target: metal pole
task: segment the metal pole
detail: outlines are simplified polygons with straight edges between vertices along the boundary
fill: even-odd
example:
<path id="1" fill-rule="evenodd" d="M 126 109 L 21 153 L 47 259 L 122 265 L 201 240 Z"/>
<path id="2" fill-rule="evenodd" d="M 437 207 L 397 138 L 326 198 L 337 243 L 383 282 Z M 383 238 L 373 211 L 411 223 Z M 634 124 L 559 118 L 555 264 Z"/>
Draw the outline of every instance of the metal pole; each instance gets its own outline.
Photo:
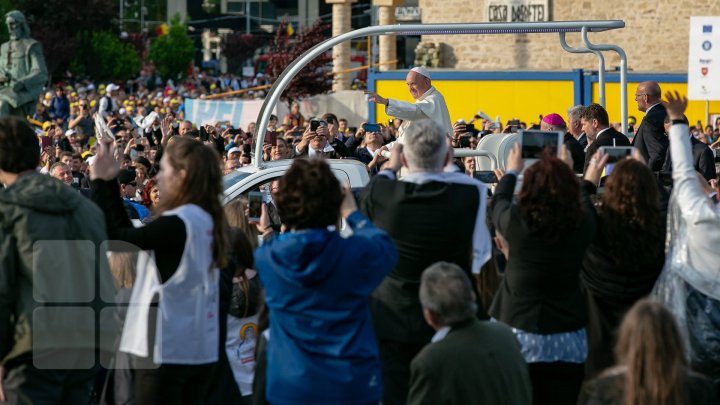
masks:
<path id="1" fill-rule="evenodd" d="M 145 13 L 144 0 L 140 0 L 140 31 L 141 33 L 144 32 L 144 17 Z"/>
<path id="2" fill-rule="evenodd" d="M 255 158 L 253 164 L 258 168 L 262 167 L 262 149 L 266 130 L 272 110 L 278 102 L 280 97 L 297 73 L 316 57 L 326 52 L 336 45 L 358 37 L 397 34 L 403 35 L 494 34 L 578 32 L 583 29 L 595 32 L 624 28 L 625 22 L 618 20 L 606 20 L 604 21 L 575 21 L 553 22 L 519 23 L 470 23 L 448 24 L 417 24 L 373 26 L 351 31 L 323 41 L 307 51 L 288 65 L 278 78 L 268 93 L 260 110 L 256 124 L 257 132 L 255 142 Z M 623 124 L 625 133 L 627 126 L 627 106 L 624 98 L 624 113 Z M 621 64 L 621 82 L 626 80 L 626 64 Z M 621 60 L 626 57 L 621 48 L 615 47 L 622 53 Z M 621 89 L 622 94 L 626 96 L 626 89 Z M 593 49 L 592 45 L 587 48 Z"/>
<path id="3" fill-rule="evenodd" d="M 120 20 L 120 31 L 122 32 L 124 29 L 124 1 L 126 0 L 120 0 L 119 10 Z"/>
<path id="4" fill-rule="evenodd" d="M 604 50 L 613 51 L 617 53 L 620 58 L 620 86 L 621 108 L 621 122 L 623 134 L 627 134 L 628 130 L 627 117 L 628 119 L 627 92 L 627 58 L 626 54 L 622 48 L 616 45 L 600 44 L 592 44 L 589 40 L 587 35 L 588 31 L 587 27 L 583 27 L 581 33 L 583 41 L 588 49 L 601 51 Z"/>
<path id="5" fill-rule="evenodd" d="M 714 127 L 714 124 L 710 122 L 710 110 L 709 103 L 710 103 L 709 99 L 707 99 L 705 105 L 705 115 L 706 121 L 705 126 L 710 125 Z M 704 131 L 704 126 L 702 129 L 703 133 Z"/>
<path id="6" fill-rule="evenodd" d="M 585 48 L 574 48 L 569 46 L 566 41 L 565 32 L 560 32 L 560 42 L 563 49 L 570 53 L 594 53 L 598 58 L 598 76 L 599 98 L 599 104 L 605 108 L 606 104 L 605 73 L 605 60 L 602 52 Z"/>
<path id="7" fill-rule="evenodd" d="M 245 13 L 246 21 L 246 34 L 250 34 L 250 20 L 251 6 L 250 1 L 246 1 Z"/>

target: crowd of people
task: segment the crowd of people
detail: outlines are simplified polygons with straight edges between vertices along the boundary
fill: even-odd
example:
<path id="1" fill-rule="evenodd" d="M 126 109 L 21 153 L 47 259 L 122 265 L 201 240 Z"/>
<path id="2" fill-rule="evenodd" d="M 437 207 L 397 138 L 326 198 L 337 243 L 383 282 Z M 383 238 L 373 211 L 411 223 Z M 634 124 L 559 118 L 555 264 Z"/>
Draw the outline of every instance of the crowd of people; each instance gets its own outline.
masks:
<path id="1" fill-rule="evenodd" d="M 245 198 L 221 205 L 222 176 L 253 162 L 257 127 L 238 128 L 230 123 L 200 125 L 184 120 L 180 87 L 149 98 L 144 86 L 122 96 L 115 84 L 79 91 L 58 87 L 30 121 L 37 129 L 16 118 L 0 118 L 0 363 L 0 400 L 12 403 L 84 403 L 423 404 L 511 403 L 516 404 L 715 404 L 720 390 L 720 317 L 717 182 L 712 147 L 718 128 L 691 128 L 684 113 L 688 101 L 668 92 L 663 102 L 657 82 L 639 83 L 634 99 L 644 118 L 629 136 L 615 129 L 602 105 L 575 106 L 565 114 L 546 112 L 536 125 L 512 121 L 503 127 L 479 114 L 471 120 L 452 123 L 442 94 L 433 85 L 428 70 L 414 67 L 406 77 L 413 104 L 367 92 L 369 101 L 384 105 L 393 122 L 352 127 L 334 113 L 305 118 L 295 104 L 285 117 L 270 117 L 261 154 L 264 160 L 295 159 L 285 175 L 268 183 L 267 198 L 255 207 Z M 475 148 L 482 139 L 525 127 L 566 133 L 558 150 L 529 163 L 516 144 L 489 182 L 475 179 L 475 160 L 454 158 L 453 148 Z M 326 159 L 355 159 L 365 164 L 371 179 L 358 198 L 335 177 Z M 601 146 L 633 146 L 633 154 L 605 172 L 608 159 Z M 111 322 L 92 315 L 78 328 L 77 309 L 116 316 Z M 42 245 L 47 241 L 84 241 L 88 246 Z M 97 278 L 90 295 L 81 288 Z M 56 307 L 67 302 L 74 303 L 66 313 Z M 42 315 L 51 307 L 58 316 Z"/>

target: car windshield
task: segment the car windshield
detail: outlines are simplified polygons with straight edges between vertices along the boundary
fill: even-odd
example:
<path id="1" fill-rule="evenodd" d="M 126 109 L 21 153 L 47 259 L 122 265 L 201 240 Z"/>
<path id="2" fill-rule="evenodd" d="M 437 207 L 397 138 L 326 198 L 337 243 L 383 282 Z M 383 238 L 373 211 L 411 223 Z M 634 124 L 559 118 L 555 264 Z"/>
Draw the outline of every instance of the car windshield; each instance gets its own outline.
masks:
<path id="1" fill-rule="evenodd" d="M 231 187 L 243 179 L 251 175 L 251 172 L 237 171 L 237 170 L 227 174 L 223 178 L 223 190 L 226 191 Z"/>

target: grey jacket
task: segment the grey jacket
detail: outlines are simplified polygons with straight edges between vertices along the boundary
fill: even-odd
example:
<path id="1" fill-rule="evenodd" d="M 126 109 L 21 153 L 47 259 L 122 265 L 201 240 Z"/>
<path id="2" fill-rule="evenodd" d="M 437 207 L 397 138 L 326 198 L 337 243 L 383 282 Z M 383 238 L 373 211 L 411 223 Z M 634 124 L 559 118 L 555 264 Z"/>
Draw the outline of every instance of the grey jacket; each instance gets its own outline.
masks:
<path id="1" fill-rule="evenodd" d="M 103 214 L 98 207 L 71 188 L 48 176 L 35 173 L 20 175 L 15 183 L 0 191 L 0 364 L 30 352 L 34 354 L 69 349 L 111 349 L 117 329 L 113 318 L 115 289 L 107 262 L 105 241 L 107 236 Z"/>

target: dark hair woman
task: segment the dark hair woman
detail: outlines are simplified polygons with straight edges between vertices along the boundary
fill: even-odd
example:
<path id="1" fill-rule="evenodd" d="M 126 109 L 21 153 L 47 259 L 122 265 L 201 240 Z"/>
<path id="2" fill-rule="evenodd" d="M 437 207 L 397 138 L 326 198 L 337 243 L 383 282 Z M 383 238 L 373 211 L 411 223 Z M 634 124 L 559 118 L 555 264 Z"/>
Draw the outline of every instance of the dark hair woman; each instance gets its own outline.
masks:
<path id="1" fill-rule="evenodd" d="M 645 164 L 635 159 L 624 159 L 615 165 L 605 184 L 605 190 L 602 196 L 602 205 L 598 213 L 598 228 L 594 240 L 587 250 L 582 267 L 581 278 L 588 300 L 589 323 L 587 328 L 588 340 L 588 358 L 586 364 L 586 377 L 590 378 L 614 363 L 612 352 L 617 329 L 626 311 L 637 301 L 650 293 L 664 265 L 665 220 L 660 208 L 660 196 L 655 176 Z M 596 185 L 600 177 L 591 178 L 585 178 Z M 593 157 L 597 162 L 603 158 L 600 152 Z"/>
<path id="2" fill-rule="evenodd" d="M 163 155 L 157 179 L 162 199 L 158 207 L 159 218 L 143 227 L 134 229 L 124 211 L 116 179 L 120 164 L 113 158 L 112 143 L 102 141 L 91 171 L 93 199 L 105 212 L 109 239 L 128 242 L 141 250 L 136 277 L 120 344 L 120 351 L 133 355 L 135 369 L 135 399 L 137 404 L 176 403 L 200 403 L 205 397 L 211 373 L 218 358 L 219 337 L 218 312 L 218 268 L 226 265 L 228 254 L 227 228 L 220 200 L 222 190 L 219 157 L 215 151 L 194 140 L 183 138 L 170 144 Z M 110 250 L 119 248 L 110 245 Z"/>
<path id="3" fill-rule="evenodd" d="M 683 343 L 676 322 L 672 315 L 663 305 L 647 299 L 641 299 L 629 310 L 620 327 L 616 349 L 617 366 L 606 370 L 599 377 L 585 384 L 578 404 L 681 405 L 685 404 L 702 405 L 718 404 L 718 399 L 713 383 L 706 377 L 691 370 L 685 361 Z"/>
<path id="4" fill-rule="evenodd" d="M 270 320 L 265 395 L 269 403 L 376 403 L 381 399 L 382 386 L 378 353 L 368 305 L 369 296 L 397 262 L 397 252 L 389 236 L 360 213 L 349 190 L 344 191 L 324 160 L 296 160 L 281 180 L 274 198 L 278 211 L 289 231 L 270 239 L 256 250 L 255 258 L 259 276 L 265 289 L 265 298 Z M 337 231 L 342 216 L 354 233 L 345 239 Z"/>
<path id="5" fill-rule="evenodd" d="M 583 256 L 595 230 L 595 219 L 589 195 L 580 185 L 572 169 L 572 162 L 566 149 L 561 147 L 563 161 L 553 156 L 545 155 L 525 171 L 517 203 L 512 200 L 518 175 L 524 166 L 518 144 L 508 155 L 507 171 L 497 186 L 491 206 L 492 219 L 502 249 L 508 252 L 505 274 L 489 312 L 492 317 L 511 326 L 517 337 L 529 368 L 533 389 L 534 404 L 575 404 L 583 379 L 583 365 L 587 352 L 585 329 L 587 319 L 586 306 L 578 281 Z"/>

